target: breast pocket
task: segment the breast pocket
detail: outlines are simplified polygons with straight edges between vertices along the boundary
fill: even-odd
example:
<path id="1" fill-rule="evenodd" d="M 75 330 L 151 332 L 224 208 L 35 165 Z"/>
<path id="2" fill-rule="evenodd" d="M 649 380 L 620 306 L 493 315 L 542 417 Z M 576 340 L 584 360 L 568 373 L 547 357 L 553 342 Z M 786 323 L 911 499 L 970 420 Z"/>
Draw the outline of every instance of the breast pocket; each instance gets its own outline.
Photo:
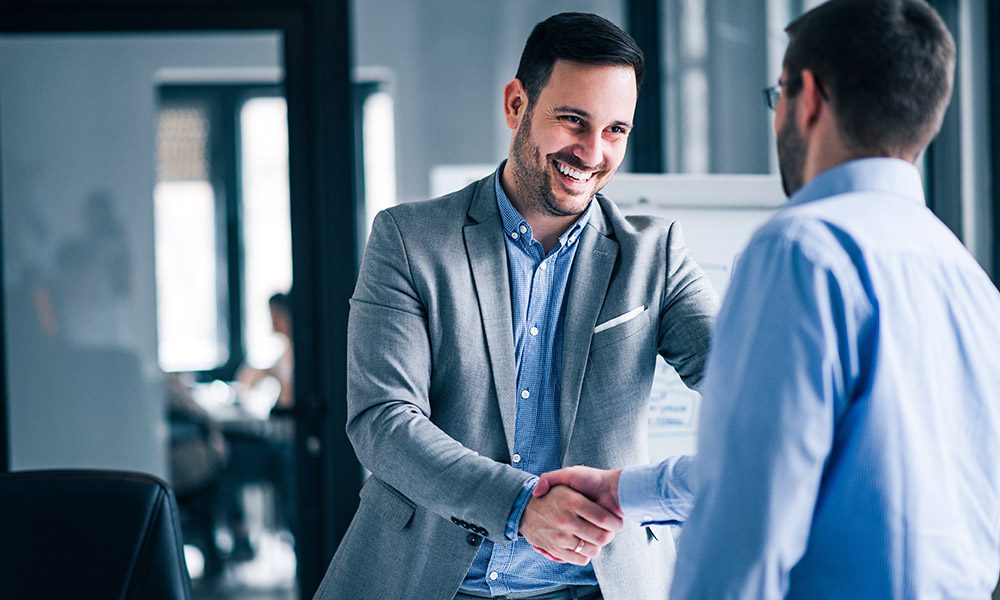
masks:
<path id="1" fill-rule="evenodd" d="M 614 324 L 614 320 L 622 317 L 616 317 L 603 322 L 596 327 L 601 330 L 596 332 L 592 336 L 590 353 L 592 353 L 602 348 L 615 344 L 644 330 L 650 324 L 650 309 L 647 307 L 633 316 L 624 313 L 628 318 Z"/>

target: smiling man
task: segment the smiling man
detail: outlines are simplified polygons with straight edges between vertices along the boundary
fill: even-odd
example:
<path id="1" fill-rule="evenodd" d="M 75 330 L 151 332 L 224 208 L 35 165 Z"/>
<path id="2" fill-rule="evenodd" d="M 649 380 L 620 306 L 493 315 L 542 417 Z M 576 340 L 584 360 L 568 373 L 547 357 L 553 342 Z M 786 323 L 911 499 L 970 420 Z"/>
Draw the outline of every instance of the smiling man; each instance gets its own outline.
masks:
<path id="1" fill-rule="evenodd" d="M 637 528 L 619 533 L 621 518 L 565 486 L 537 499 L 531 496 L 539 474 L 573 463 L 601 467 L 646 461 L 647 405 L 658 353 L 674 366 L 690 387 L 700 384 L 717 297 L 704 273 L 689 257 L 678 226 L 646 218 L 626 218 L 599 192 L 621 165 L 632 124 L 644 59 L 634 41 L 617 26 L 592 14 L 565 13 L 538 23 L 527 41 L 516 76 L 503 90 L 504 117 L 513 134 L 508 159 L 490 176 L 446 197 L 387 209 L 376 217 L 352 302 L 349 329 L 348 431 L 361 462 L 371 471 L 355 519 L 332 562 L 316 598 L 349 600 L 503 598 L 632 600 L 665 597 L 674 558 L 673 538 Z"/>

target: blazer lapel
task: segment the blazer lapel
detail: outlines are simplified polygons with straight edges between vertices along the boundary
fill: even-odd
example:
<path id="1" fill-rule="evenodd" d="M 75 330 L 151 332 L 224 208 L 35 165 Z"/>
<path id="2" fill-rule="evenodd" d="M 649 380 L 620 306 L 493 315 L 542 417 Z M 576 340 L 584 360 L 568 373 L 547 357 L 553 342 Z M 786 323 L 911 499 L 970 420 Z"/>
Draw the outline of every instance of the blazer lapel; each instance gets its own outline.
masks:
<path id="1" fill-rule="evenodd" d="M 563 463 L 566 457 L 575 422 L 593 331 L 605 299 L 619 248 L 618 242 L 608 236 L 609 229 L 599 202 L 598 210 L 594 211 L 589 224 L 578 240 L 580 245 L 574 258 L 567 290 L 563 336 L 563 360 L 560 399 L 560 438 Z"/>
<path id="2" fill-rule="evenodd" d="M 493 380 L 508 448 L 513 448 L 516 419 L 516 380 L 509 272 L 501 221 L 494 190 L 495 175 L 484 180 L 478 188 L 468 215 L 476 222 L 463 228 L 464 238 L 484 327 Z"/>

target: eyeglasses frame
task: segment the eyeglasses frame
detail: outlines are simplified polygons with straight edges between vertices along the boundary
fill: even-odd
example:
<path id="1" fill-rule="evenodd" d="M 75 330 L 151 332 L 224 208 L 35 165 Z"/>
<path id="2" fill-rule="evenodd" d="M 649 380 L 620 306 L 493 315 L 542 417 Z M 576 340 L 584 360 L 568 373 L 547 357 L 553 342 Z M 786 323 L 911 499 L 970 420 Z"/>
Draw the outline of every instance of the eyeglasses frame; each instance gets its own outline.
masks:
<path id="1" fill-rule="evenodd" d="M 802 78 L 801 74 L 796 74 L 786 80 L 778 79 L 777 84 L 766 87 L 762 90 L 765 104 L 771 111 L 775 111 L 781 96 L 783 87 L 788 87 L 790 97 L 797 93 L 799 88 L 802 84 Z M 819 78 L 814 75 L 814 80 L 821 97 L 825 100 L 829 99 L 826 93 L 823 85 Z M 795 85 L 795 92 L 791 89 Z"/>

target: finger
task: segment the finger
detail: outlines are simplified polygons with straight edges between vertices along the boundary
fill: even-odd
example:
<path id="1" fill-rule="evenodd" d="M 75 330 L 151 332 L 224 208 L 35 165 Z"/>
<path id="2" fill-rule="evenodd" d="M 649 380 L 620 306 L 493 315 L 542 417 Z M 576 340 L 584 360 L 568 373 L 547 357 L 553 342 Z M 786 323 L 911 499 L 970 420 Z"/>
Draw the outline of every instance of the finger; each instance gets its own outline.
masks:
<path id="1" fill-rule="evenodd" d="M 552 561 L 559 563 L 565 563 L 565 561 L 554 556 L 545 550 L 536 546 L 532 546 L 533 549 L 544 557 Z"/>
<path id="2" fill-rule="evenodd" d="M 545 495 L 549 490 L 551 486 L 544 473 L 540 478 L 539 482 L 536 485 L 531 495 L 535 497 L 540 497 Z"/>
<path id="3" fill-rule="evenodd" d="M 616 532 L 622 528 L 624 524 L 623 519 L 608 510 L 599 504 L 585 498 L 573 505 L 573 509 L 579 517 L 600 528 L 610 532 Z"/>
<path id="4" fill-rule="evenodd" d="M 580 564 L 581 556 L 574 556 L 574 551 L 561 548 L 554 548 L 549 551 L 540 547 L 532 546 L 534 550 L 546 558 L 557 563 L 562 563 L 573 562 L 573 564 Z"/>
<path id="5" fill-rule="evenodd" d="M 548 472 L 542 475 L 541 478 L 551 487 L 558 485 L 564 485 L 572 487 L 571 482 L 573 478 L 571 474 L 571 467 Z"/>
<path id="6" fill-rule="evenodd" d="M 584 519 L 577 517 L 576 522 L 569 532 L 564 532 L 572 534 L 568 540 L 565 535 L 560 537 L 558 542 L 569 550 L 574 552 L 579 539 L 590 545 L 603 546 L 610 542 L 614 537 L 616 531 L 612 531 L 606 530 L 595 525 Z"/>
<path id="7" fill-rule="evenodd" d="M 581 554 L 576 553 L 573 548 L 567 548 L 560 547 L 556 548 L 551 548 L 543 551 L 552 556 L 558 562 L 570 563 L 579 566 L 583 566 L 589 563 L 590 558 Z"/>
<path id="8" fill-rule="evenodd" d="M 601 551 L 601 546 L 589 543 L 583 540 L 580 542 L 574 550 L 576 553 L 589 559 L 596 557 Z"/>
<path id="9" fill-rule="evenodd" d="M 556 545 L 569 550 L 573 549 L 580 538 L 594 544 L 602 546 L 610 541 L 623 524 L 622 520 L 575 490 L 564 486 L 557 486 L 551 490 L 549 496 L 539 502 L 554 501 L 560 508 L 560 515 L 549 520 L 549 528 L 557 531 L 546 546 Z"/>

